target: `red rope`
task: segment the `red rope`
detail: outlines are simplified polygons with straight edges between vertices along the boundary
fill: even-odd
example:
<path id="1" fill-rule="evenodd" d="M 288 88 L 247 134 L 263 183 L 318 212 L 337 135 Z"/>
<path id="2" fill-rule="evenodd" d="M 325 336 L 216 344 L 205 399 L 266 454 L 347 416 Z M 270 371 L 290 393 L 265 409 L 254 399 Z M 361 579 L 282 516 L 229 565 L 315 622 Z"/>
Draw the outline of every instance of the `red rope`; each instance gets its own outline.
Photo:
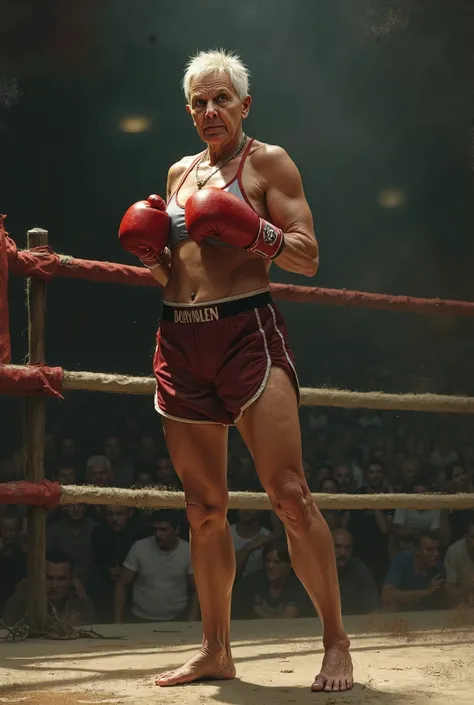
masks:
<path id="1" fill-rule="evenodd" d="M 113 263 L 87 260 L 57 255 L 48 247 L 40 247 L 29 250 L 17 250 L 15 243 L 7 237 L 8 264 L 13 273 L 22 276 L 37 276 L 48 280 L 57 277 L 84 279 L 97 282 L 119 283 L 131 285 L 161 287 L 145 268 Z M 438 299 L 430 299 L 355 291 L 282 284 L 271 284 L 271 291 L 275 299 L 295 302 L 344 307 L 353 307 L 377 310 L 404 311 L 427 315 L 474 316 L 474 302 Z"/>

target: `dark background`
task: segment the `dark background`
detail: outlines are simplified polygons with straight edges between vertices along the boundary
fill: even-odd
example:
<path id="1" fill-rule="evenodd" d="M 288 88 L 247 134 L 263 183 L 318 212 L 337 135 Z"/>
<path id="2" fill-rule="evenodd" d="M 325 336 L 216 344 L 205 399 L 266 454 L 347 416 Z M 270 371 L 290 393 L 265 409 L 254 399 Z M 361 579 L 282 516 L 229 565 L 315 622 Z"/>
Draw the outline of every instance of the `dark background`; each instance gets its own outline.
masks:
<path id="1" fill-rule="evenodd" d="M 216 46 L 237 50 L 251 71 L 254 102 L 246 130 L 250 135 L 285 147 L 301 170 L 321 249 L 321 268 L 314 282 L 273 267 L 272 281 L 474 300 L 473 264 L 474 62 L 474 4 L 467 0 L 330 0 L 244 0 L 227 3 L 208 0 L 166 3 L 155 0 L 82 0 L 81 4 L 55 0 L 1 0 L 0 5 L 0 212 L 8 213 L 7 228 L 19 246 L 24 246 L 26 229 L 37 225 L 47 229 L 53 249 L 83 258 L 133 262 L 118 246 L 116 234 L 122 213 L 130 203 L 154 191 L 163 193 L 168 166 L 183 155 L 201 148 L 185 110 L 180 81 L 189 54 Z M 470 364 L 474 348 L 472 320 L 283 304 L 303 384 L 409 391 L 474 393 Z M 150 374 L 155 331 L 160 311 L 160 291 L 59 280 L 50 283 L 47 316 L 47 363 L 70 369 Z M 21 362 L 26 352 L 24 281 L 13 279 L 10 285 L 10 319 L 14 362 Z M 152 129 L 135 135 L 122 132 L 118 122 L 129 114 L 149 117 Z M 6 413 L 1 427 L 9 438 L 19 415 Z M 398 207 L 386 208 L 386 189 L 401 193 Z M 4 400 L 0 412 L 17 406 Z"/>

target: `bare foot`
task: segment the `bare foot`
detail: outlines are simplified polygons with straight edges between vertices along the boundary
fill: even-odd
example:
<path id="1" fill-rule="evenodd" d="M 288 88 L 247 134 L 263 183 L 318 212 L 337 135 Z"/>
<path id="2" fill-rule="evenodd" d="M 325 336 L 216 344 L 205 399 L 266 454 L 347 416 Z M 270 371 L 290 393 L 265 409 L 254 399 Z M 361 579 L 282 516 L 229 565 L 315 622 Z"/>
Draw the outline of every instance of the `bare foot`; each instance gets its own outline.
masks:
<path id="1" fill-rule="evenodd" d="M 236 674 L 236 670 L 231 655 L 226 653 L 211 654 L 202 649 L 191 659 L 183 666 L 177 669 L 159 675 L 155 680 L 155 684 L 162 687 L 188 683 L 201 680 L 220 680 L 233 679 Z"/>
<path id="2" fill-rule="evenodd" d="M 311 687 L 312 691 L 319 692 L 323 691 L 327 692 L 344 691 L 352 688 L 353 684 L 353 669 L 352 660 L 349 651 L 349 642 L 340 642 L 326 648 L 321 670 Z"/>

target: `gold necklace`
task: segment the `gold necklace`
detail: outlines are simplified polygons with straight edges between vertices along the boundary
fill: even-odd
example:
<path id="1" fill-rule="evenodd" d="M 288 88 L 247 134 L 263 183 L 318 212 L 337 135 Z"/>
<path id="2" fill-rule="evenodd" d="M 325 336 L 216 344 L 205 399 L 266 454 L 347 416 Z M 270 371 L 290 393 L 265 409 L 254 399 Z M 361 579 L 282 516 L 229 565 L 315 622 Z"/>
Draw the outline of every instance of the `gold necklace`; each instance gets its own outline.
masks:
<path id="1" fill-rule="evenodd" d="M 199 179 L 199 166 L 208 152 L 208 150 L 204 153 L 202 157 L 197 161 L 195 172 L 196 182 L 199 190 L 202 189 L 211 178 L 214 175 L 232 160 L 238 156 L 242 150 L 248 137 L 244 134 L 242 140 L 240 144 L 233 154 L 229 157 L 207 177 L 204 179 Z"/>

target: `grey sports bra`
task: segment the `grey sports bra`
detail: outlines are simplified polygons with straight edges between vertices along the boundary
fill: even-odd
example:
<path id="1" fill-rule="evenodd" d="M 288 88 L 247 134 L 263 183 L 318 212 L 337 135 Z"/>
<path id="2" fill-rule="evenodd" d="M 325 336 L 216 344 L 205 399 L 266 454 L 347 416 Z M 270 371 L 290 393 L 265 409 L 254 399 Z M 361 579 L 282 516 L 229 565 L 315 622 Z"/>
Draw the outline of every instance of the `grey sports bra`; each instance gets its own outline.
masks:
<path id="1" fill-rule="evenodd" d="M 170 217 L 170 233 L 167 245 L 171 250 L 178 243 L 190 237 L 186 230 L 184 208 L 179 202 L 179 190 L 189 174 L 195 167 L 198 161 L 202 156 L 202 152 L 192 163 L 186 171 L 180 181 L 175 191 L 170 198 L 167 205 L 167 212 Z M 221 189 L 224 190 L 236 196 L 251 205 L 244 191 L 241 178 L 244 165 L 254 139 L 249 139 L 245 149 L 237 172 L 234 178 Z M 230 246 L 224 242 L 216 238 L 207 238 L 207 242 L 224 246 Z"/>

